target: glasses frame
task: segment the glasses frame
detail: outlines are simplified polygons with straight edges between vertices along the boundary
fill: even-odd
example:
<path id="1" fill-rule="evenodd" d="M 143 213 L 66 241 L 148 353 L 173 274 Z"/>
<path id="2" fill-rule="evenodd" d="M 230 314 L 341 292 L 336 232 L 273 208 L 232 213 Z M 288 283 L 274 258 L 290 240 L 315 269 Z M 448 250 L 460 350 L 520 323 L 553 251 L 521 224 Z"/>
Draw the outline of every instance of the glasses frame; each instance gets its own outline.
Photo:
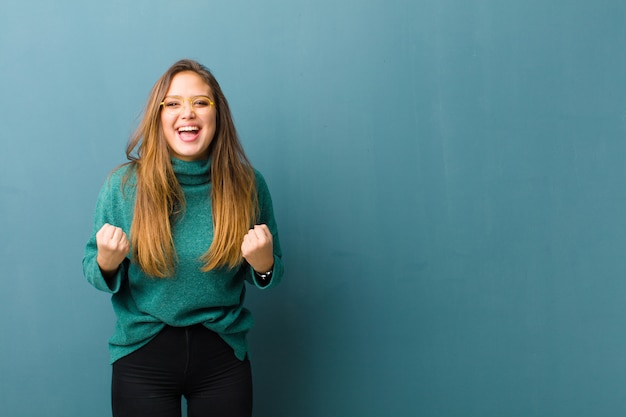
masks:
<path id="1" fill-rule="evenodd" d="M 202 113 L 204 109 L 199 112 L 194 106 L 193 102 L 197 99 L 205 99 L 209 102 L 209 106 L 206 108 L 207 112 L 210 107 L 215 107 L 214 101 L 209 97 L 205 95 L 199 95 L 191 97 L 185 97 L 179 96 L 173 95 L 175 96 L 166 96 L 160 103 L 160 107 L 167 113 L 173 115 L 177 115 L 181 113 L 184 106 L 181 106 L 178 110 L 174 111 L 166 107 L 165 103 L 167 99 L 176 99 L 182 102 L 188 102 L 192 110 L 197 113 Z"/>

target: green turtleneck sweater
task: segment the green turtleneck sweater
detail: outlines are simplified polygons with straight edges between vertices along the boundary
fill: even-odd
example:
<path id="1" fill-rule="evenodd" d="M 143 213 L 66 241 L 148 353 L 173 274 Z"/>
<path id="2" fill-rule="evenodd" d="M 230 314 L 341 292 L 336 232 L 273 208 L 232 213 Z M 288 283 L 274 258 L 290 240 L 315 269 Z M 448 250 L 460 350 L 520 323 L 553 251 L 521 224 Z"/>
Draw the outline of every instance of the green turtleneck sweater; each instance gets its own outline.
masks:
<path id="1" fill-rule="evenodd" d="M 96 232 L 106 223 L 120 227 L 129 237 L 135 198 L 135 176 L 131 165 L 123 166 L 112 173 L 101 189 L 96 206 L 94 231 L 86 246 L 83 262 L 83 270 L 88 282 L 98 289 L 112 294 L 111 298 L 117 321 L 114 333 L 109 341 L 111 363 L 145 345 L 167 325 L 179 327 L 200 324 L 217 333 L 232 347 L 237 358 L 243 360 L 247 353 L 246 333 L 254 325 L 251 313 L 243 307 L 245 289 L 244 281 L 263 289 L 271 288 L 278 284 L 283 274 L 280 245 L 270 195 L 265 181 L 259 172 L 255 170 L 260 213 L 257 224 L 266 224 L 273 235 L 274 249 L 274 261 L 273 274 L 268 285 L 262 286 L 256 279 L 254 272 L 245 262 L 239 269 L 217 269 L 206 272 L 201 271 L 202 263 L 199 258 L 207 251 L 213 239 L 213 226 L 211 204 L 210 160 L 187 162 L 172 158 L 174 171 L 185 195 L 185 212 L 176 218 L 172 227 L 174 243 L 178 259 L 174 275 L 169 278 L 153 278 L 144 274 L 137 264 L 126 258 L 113 278 L 103 277 L 97 262 Z M 123 177 L 130 172 L 129 180 L 123 186 Z"/>

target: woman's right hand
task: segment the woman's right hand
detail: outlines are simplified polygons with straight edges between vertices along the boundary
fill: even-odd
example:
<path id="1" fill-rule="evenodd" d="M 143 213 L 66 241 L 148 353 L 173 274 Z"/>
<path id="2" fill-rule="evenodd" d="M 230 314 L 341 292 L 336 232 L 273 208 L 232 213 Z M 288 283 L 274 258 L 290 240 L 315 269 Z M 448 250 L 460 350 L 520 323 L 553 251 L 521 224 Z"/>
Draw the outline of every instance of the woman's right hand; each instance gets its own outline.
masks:
<path id="1" fill-rule="evenodd" d="M 103 274 L 114 274 L 130 250 L 130 243 L 124 231 L 120 228 L 106 223 L 101 228 L 96 234 L 96 243 L 98 251 L 96 260 Z"/>

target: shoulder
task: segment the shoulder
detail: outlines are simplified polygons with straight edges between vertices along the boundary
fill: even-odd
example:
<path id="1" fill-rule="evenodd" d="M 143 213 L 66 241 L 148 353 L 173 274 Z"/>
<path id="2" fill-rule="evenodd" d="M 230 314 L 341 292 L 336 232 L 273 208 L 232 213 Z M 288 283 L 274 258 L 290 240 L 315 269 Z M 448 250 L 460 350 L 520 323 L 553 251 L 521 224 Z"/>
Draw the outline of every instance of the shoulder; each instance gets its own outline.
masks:
<path id="1" fill-rule="evenodd" d="M 266 181 L 262 173 L 255 168 L 253 168 L 255 179 L 257 191 L 259 193 L 265 194 L 269 194 L 269 189 Z"/>
<path id="2" fill-rule="evenodd" d="M 253 167 L 252 168 L 252 169 L 254 173 L 257 184 L 258 183 L 260 182 L 265 183 L 265 181 L 264 177 L 260 171 Z"/>
<path id="3" fill-rule="evenodd" d="M 107 178 L 107 181 L 116 184 L 120 184 L 128 182 L 135 183 L 136 175 L 136 168 L 134 164 L 130 163 L 126 163 L 115 168 L 111 171 Z"/>
<path id="4" fill-rule="evenodd" d="M 96 221 L 100 227 L 104 223 L 113 224 L 124 229 L 128 233 L 130 222 L 131 221 L 136 193 L 135 192 L 136 187 L 132 185 L 136 182 L 134 178 L 134 171 L 128 165 L 123 165 L 114 169 L 107 177 L 100 190 L 96 205 Z"/>
<path id="5" fill-rule="evenodd" d="M 113 169 L 106 179 L 102 187 L 101 193 L 110 194 L 118 194 L 124 191 L 134 190 L 136 183 L 136 170 L 134 165 L 130 163 L 126 163 Z"/>

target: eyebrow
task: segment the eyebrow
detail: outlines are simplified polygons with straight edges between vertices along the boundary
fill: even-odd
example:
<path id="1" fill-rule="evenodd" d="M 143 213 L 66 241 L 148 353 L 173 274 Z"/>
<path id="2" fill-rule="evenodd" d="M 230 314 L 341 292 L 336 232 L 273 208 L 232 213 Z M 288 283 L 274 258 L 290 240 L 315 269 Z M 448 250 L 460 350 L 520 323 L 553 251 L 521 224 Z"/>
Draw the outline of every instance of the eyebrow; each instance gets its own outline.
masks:
<path id="1" fill-rule="evenodd" d="M 190 97 L 185 97 L 181 95 L 167 95 L 163 98 L 189 98 L 204 97 L 208 98 L 212 100 L 214 99 L 209 95 L 205 94 L 197 94 L 199 95 L 188 96 Z"/>

